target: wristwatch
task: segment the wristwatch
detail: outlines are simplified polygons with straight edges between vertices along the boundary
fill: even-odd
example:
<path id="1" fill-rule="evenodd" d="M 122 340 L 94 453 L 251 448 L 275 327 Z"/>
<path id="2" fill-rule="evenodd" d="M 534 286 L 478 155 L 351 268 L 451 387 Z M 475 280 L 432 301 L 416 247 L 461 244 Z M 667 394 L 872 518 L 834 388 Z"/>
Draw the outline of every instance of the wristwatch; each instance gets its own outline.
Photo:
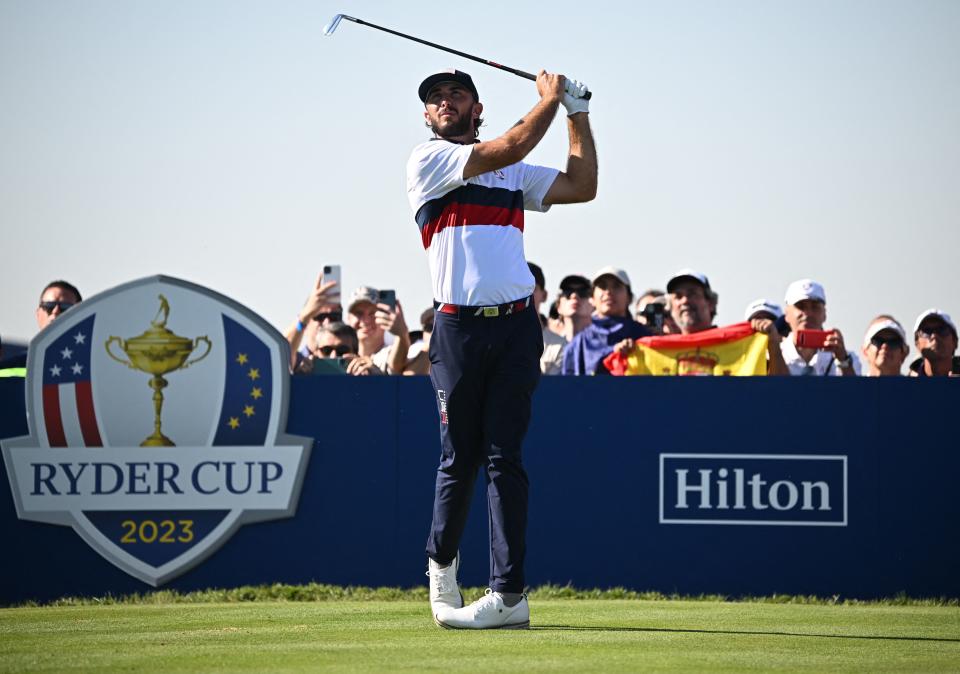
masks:
<path id="1" fill-rule="evenodd" d="M 836 362 L 838 368 L 847 369 L 852 367 L 852 356 L 848 353 L 845 359 L 841 360 L 838 359 Z"/>

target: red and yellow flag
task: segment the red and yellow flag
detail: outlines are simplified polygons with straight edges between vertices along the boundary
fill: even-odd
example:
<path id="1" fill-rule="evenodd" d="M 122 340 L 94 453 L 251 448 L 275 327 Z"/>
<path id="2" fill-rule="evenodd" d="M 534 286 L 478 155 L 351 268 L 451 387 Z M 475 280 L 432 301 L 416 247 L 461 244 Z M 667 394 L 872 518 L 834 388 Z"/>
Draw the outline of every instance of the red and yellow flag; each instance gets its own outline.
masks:
<path id="1" fill-rule="evenodd" d="M 636 347 L 631 352 L 624 354 L 613 353 L 604 359 L 604 365 L 613 375 L 698 376 L 750 376 L 767 374 L 766 352 L 768 339 L 765 334 L 755 332 L 747 321 L 720 328 L 715 328 L 692 334 L 648 337 L 636 340 Z"/>

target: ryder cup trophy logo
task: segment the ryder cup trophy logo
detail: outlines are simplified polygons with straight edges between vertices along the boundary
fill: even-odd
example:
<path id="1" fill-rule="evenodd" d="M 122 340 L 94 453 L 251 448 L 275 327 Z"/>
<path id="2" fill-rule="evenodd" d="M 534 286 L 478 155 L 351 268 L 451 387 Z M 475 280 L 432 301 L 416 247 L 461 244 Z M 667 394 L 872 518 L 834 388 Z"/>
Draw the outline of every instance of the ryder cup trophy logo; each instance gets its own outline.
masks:
<path id="1" fill-rule="evenodd" d="M 151 321 L 151 327 L 140 336 L 126 340 L 112 335 L 105 345 L 107 353 L 115 360 L 130 367 L 153 375 L 149 385 L 154 392 L 153 399 L 155 412 L 154 433 L 142 441 L 140 446 L 174 446 L 173 441 L 161 433 L 161 413 L 163 401 L 162 389 L 166 387 L 168 382 L 162 375 L 181 369 L 201 360 L 209 354 L 212 344 L 206 336 L 198 337 L 194 340 L 177 336 L 165 327 L 170 310 L 168 301 L 163 295 L 159 295 L 161 306 L 157 319 L 162 312 L 163 319 Z M 125 360 L 114 355 L 110 350 L 111 344 L 118 344 L 129 360 Z M 205 343 L 206 349 L 202 355 L 192 360 L 187 360 L 200 343 Z"/>
<path id="2" fill-rule="evenodd" d="M 27 368 L 26 399 L 30 435 L 2 441 L 3 456 L 19 519 L 70 526 L 94 549 L 119 568 L 151 585 L 158 586 L 194 567 L 225 543 L 242 524 L 294 516 L 312 444 L 312 439 L 285 434 L 289 384 L 287 343 L 281 334 L 248 309 L 203 287 L 158 275 L 122 285 L 79 304 L 38 334 L 30 345 Z"/>

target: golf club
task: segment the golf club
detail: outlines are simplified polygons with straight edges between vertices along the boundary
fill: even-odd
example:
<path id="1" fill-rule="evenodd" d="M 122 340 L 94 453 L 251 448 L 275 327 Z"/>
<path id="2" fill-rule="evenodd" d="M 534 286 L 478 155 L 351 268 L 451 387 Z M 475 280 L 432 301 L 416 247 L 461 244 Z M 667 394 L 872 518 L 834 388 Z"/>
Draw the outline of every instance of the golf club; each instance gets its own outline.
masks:
<path id="1" fill-rule="evenodd" d="M 475 56 L 390 29 L 344 14 L 338 14 L 323 28 L 323 35 L 328 36 L 333 34 L 342 19 L 344 19 L 382 31 L 438 49 L 505 71 L 536 82 L 536 75 Z M 584 99 L 590 99 L 593 93 L 588 91 L 585 95 Z"/>

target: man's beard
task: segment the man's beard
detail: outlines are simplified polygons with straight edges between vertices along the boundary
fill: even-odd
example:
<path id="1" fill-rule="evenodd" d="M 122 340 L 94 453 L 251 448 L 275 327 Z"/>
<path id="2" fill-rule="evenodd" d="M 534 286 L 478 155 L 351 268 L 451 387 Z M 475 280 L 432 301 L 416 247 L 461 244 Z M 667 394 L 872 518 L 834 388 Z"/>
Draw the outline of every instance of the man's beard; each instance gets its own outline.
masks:
<path id="1" fill-rule="evenodd" d="M 431 129 L 438 137 L 445 138 L 454 138 L 463 136 L 473 132 L 473 120 L 468 117 L 458 116 L 458 121 L 454 123 L 449 124 L 445 129 L 441 130 L 436 121 L 431 123 Z"/>
<path id="2" fill-rule="evenodd" d="M 701 319 L 699 315 L 699 311 L 694 307 L 688 307 L 686 310 L 681 312 L 677 321 L 679 327 L 684 328 L 696 327 L 700 323 Z"/>

